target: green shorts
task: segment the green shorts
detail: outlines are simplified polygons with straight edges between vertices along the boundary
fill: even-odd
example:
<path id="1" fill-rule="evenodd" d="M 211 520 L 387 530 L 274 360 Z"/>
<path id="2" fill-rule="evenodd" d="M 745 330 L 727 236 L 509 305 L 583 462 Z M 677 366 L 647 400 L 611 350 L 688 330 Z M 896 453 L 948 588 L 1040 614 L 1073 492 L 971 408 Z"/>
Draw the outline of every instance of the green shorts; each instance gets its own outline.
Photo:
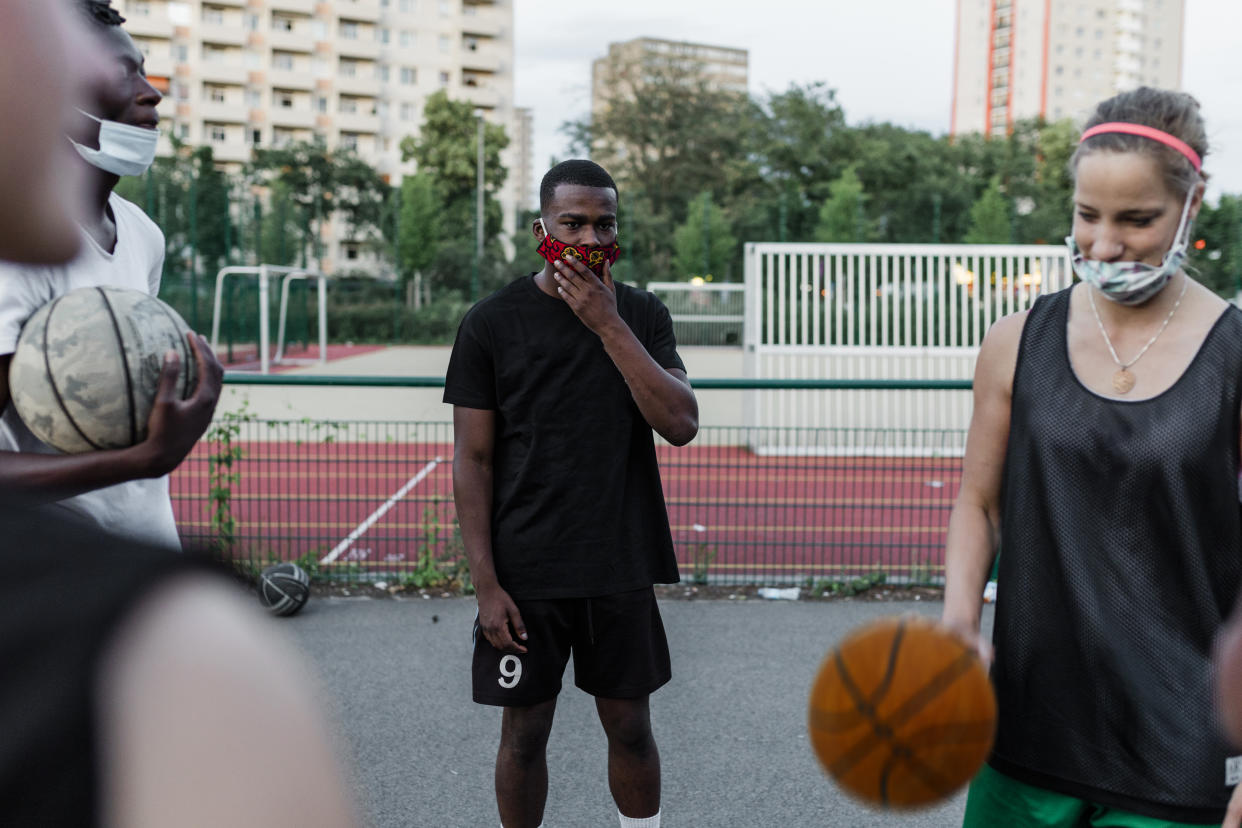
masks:
<path id="1" fill-rule="evenodd" d="M 1008 828 L 1190 828 L 1204 823 L 1182 823 L 1149 817 L 1026 784 L 1005 775 L 986 764 L 970 784 L 963 828 L 994 828 L 999 825 Z"/>

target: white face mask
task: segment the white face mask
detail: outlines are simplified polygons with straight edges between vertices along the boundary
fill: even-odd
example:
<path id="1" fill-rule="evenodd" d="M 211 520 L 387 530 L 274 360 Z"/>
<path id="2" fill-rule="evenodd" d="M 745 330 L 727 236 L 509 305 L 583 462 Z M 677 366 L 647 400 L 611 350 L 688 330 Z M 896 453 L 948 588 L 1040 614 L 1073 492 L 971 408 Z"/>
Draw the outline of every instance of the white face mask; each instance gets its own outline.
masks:
<path id="1" fill-rule="evenodd" d="M 102 119 L 78 109 L 84 115 L 99 123 L 99 149 L 93 149 L 70 139 L 79 154 L 89 163 L 98 168 L 119 176 L 139 176 L 144 174 L 153 163 L 160 134 L 158 129 L 143 128 Z"/>

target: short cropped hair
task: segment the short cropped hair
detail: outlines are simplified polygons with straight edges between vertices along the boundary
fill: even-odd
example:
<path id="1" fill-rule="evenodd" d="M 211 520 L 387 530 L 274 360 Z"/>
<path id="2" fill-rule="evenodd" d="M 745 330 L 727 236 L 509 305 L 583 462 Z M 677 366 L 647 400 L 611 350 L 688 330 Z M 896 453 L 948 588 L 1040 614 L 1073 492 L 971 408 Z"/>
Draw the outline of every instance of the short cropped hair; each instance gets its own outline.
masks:
<path id="1" fill-rule="evenodd" d="M 545 212 L 555 197 L 556 188 L 563 184 L 602 188 L 610 188 L 617 193 L 617 187 L 613 179 L 604 168 L 592 161 L 583 159 L 572 159 L 560 163 L 550 169 L 542 179 L 540 187 L 540 209 Z"/>
<path id="2" fill-rule="evenodd" d="M 89 21 L 96 25 L 104 28 L 120 26 L 127 20 L 118 13 L 111 5 L 111 0 L 76 0 L 76 5 Z"/>

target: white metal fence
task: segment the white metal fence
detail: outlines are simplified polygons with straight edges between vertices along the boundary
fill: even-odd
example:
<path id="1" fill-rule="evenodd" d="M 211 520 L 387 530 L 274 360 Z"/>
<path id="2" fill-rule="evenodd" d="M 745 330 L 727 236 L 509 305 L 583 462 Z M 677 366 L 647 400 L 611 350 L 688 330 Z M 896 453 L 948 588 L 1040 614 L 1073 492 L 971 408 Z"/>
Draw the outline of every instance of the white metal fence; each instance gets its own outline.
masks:
<path id="1" fill-rule="evenodd" d="M 650 282 L 646 287 L 669 308 L 678 344 L 694 346 L 742 346 L 745 317 L 745 284 L 738 283 Z"/>
<path id="2" fill-rule="evenodd" d="M 810 379 L 970 379 L 979 345 L 991 324 L 1005 315 L 1028 308 L 1039 294 L 1069 286 L 1073 273 L 1064 246 L 805 244 L 752 243 L 745 247 L 745 375 L 751 378 Z M 746 425 L 791 427 L 787 440 L 776 432 L 756 449 L 771 452 L 832 452 L 833 447 L 808 447 L 797 444 L 796 429 L 811 427 L 907 429 L 965 429 L 970 415 L 969 391 L 809 391 L 766 390 L 749 392 L 745 408 Z M 927 453 L 942 453 L 947 449 L 941 441 Z"/>

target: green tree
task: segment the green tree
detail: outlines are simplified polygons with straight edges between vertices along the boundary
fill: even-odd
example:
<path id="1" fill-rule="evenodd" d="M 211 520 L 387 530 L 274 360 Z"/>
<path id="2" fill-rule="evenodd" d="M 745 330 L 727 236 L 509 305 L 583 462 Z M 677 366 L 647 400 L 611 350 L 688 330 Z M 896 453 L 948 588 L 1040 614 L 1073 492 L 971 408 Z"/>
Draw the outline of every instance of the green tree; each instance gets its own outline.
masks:
<path id="1" fill-rule="evenodd" d="M 203 274 L 212 277 L 231 258 L 234 248 L 239 241 L 230 208 L 230 191 L 232 182 L 216 166 L 211 146 L 198 146 L 192 152 L 192 177 L 190 186 L 194 207 L 192 232 L 197 258 Z"/>
<path id="2" fill-rule="evenodd" d="M 293 197 L 286 183 L 278 180 L 270 186 L 267 207 L 261 213 L 260 235 L 258 257 L 260 263 L 292 266 L 297 262 L 298 254 L 303 248 L 305 232 L 299 220 L 302 210 Z"/>
<path id="3" fill-rule="evenodd" d="M 819 220 L 815 233 L 815 240 L 821 242 L 867 242 L 866 219 L 864 208 L 866 198 L 863 188 L 854 167 L 850 165 L 829 186 L 829 197 L 823 204 L 819 213 Z"/>
<path id="4" fill-rule="evenodd" d="M 1207 286 L 1222 295 L 1231 298 L 1242 290 L 1242 194 L 1223 194 L 1214 206 L 1205 202 L 1193 226 L 1191 238 L 1191 263 L 1198 272 L 1198 278 Z"/>
<path id="5" fill-rule="evenodd" d="M 256 150 L 252 169 L 263 179 L 285 185 L 290 198 L 299 206 L 308 231 L 306 238 L 313 248 L 305 259 L 321 262 L 323 231 L 328 220 L 336 215 L 344 220 L 349 238 L 370 242 L 383 233 L 383 219 L 389 187 L 371 167 L 350 150 L 329 150 L 320 138 L 313 142 L 294 144 L 284 148 Z"/>
<path id="6" fill-rule="evenodd" d="M 418 135 L 402 139 L 400 147 L 404 161 L 414 160 L 420 173 L 429 177 L 442 204 L 444 239 L 459 244 L 467 238 L 473 240 L 477 208 L 478 117 L 471 102 L 451 100 L 442 89 L 429 97 L 424 108 L 424 120 Z M 504 126 L 484 122 L 484 150 L 485 238 L 489 240 L 501 232 L 501 211 L 496 197 L 507 176 L 507 170 L 501 161 L 501 153 L 510 143 Z"/>
<path id="7" fill-rule="evenodd" d="M 1030 202 L 1032 209 L 1028 212 L 1019 209 L 1019 240 L 1025 243 L 1048 244 L 1059 244 L 1070 231 L 1072 216 L 1073 180 L 1068 163 L 1078 143 L 1079 129 L 1067 118 L 1061 121 L 1037 125 L 1038 135 L 1036 143 L 1036 162 L 1031 185 Z"/>
<path id="8" fill-rule="evenodd" d="M 699 276 L 709 280 L 727 278 L 737 244 L 723 211 L 713 203 L 711 193 L 705 191 L 695 198 L 689 205 L 686 221 L 674 231 L 674 271 L 681 279 Z"/>
<path id="9" fill-rule="evenodd" d="M 820 206 L 829 195 L 828 186 L 854 159 L 844 112 L 836 101 L 835 92 L 822 83 L 813 83 L 805 86 L 793 84 L 784 92 L 770 94 L 754 111 L 755 124 L 749 131 L 752 137 L 748 148 L 758 172 L 759 186 L 743 179 L 748 188 L 732 187 L 738 206 L 734 223 L 745 240 L 809 241 L 814 238 Z"/>
<path id="10" fill-rule="evenodd" d="M 510 141 L 503 126 L 484 122 L 483 148 L 484 220 L 484 257 L 476 276 L 474 257 L 477 222 L 478 117 L 469 101 L 452 101 L 443 90 L 429 97 L 424 107 L 424 120 L 418 135 L 405 137 L 401 142 L 402 160 L 416 162 L 419 174 L 428 177 L 439 205 L 439 242 L 427 274 L 435 287 L 465 293 L 472 288 L 481 292 L 492 289 L 504 280 L 506 272 L 495 265 L 501 261 L 498 236 L 502 232 L 503 216 L 497 195 L 507 176 L 507 170 L 499 157 Z"/>
<path id="11" fill-rule="evenodd" d="M 1002 192 L 999 176 L 994 176 L 984 192 L 970 209 L 970 225 L 964 240 L 969 244 L 994 244 L 1009 243 L 1011 239 L 1010 205 Z"/>
<path id="12" fill-rule="evenodd" d="M 440 242 L 440 202 L 436 194 L 434 183 L 427 173 L 404 177 L 402 182 L 397 235 L 397 252 L 398 272 L 404 285 L 417 272 L 426 270 L 435 259 L 437 247 Z"/>

